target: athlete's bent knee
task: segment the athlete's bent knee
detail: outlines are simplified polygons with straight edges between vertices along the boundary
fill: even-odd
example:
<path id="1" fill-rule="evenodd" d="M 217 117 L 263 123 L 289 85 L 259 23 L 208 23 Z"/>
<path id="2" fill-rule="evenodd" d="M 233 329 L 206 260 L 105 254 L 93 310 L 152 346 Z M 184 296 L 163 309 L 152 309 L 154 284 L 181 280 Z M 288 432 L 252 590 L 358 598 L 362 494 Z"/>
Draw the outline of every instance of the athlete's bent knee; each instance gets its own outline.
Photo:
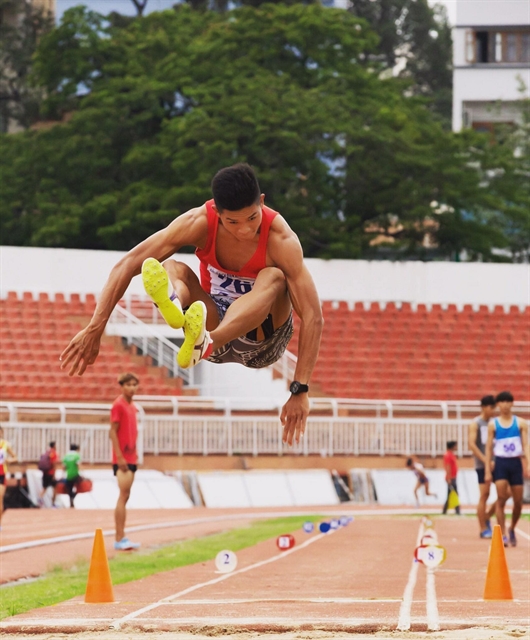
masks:
<path id="1" fill-rule="evenodd" d="M 285 276 L 282 270 L 276 267 L 267 267 L 261 271 L 258 275 L 261 281 L 265 280 L 267 284 L 267 288 L 273 286 L 277 287 L 279 291 L 286 289 L 286 281 Z"/>
<path id="2" fill-rule="evenodd" d="M 184 263 L 177 261 L 173 259 L 168 259 L 162 263 L 162 264 L 166 271 L 173 276 L 179 278 L 177 279 L 186 281 L 190 274 L 194 273 L 188 265 Z"/>

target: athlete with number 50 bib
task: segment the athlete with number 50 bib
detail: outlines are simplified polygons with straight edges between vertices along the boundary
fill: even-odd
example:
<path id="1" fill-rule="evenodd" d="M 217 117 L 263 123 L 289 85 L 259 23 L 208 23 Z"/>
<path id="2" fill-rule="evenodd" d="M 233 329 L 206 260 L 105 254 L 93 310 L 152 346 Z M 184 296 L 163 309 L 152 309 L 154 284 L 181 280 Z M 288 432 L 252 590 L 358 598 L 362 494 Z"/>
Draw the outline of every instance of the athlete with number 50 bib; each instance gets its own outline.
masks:
<path id="1" fill-rule="evenodd" d="M 216 363 L 237 362 L 252 369 L 271 365 L 282 356 L 293 333 L 292 308 L 301 320 L 297 363 L 290 397 L 282 409 L 283 440 L 289 444 L 299 440 L 304 431 L 309 410 L 308 385 L 318 354 L 323 323 L 319 299 L 314 282 L 303 261 L 303 252 L 298 238 L 281 215 L 266 206 L 254 171 L 247 163 L 221 169 L 212 180 L 213 199 L 185 213 L 129 251 L 111 271 L 89 325 L 75 336 L 61 355 L 62 369 L 70 366 L 69 375 L 81 375 L 97 358 L 101 337 L 112 311 L 125 292 L 133 276 L 142 273 L 144 287 L 168 324 L 175 329 L 183 328 L 185 338 L 178 355 L 179 365 L 184 368 L 193 367 L 203 358 Z M 200 280 L 186 264 L 169 258 L 182 247 L 195 246 L 200 263 Z"/>
<path id="2" fill-rule="evenodd" d="M 508 540 L 512 547 L 517 545 L 515 529 L 522 510 L 524 482 L 524 477 L 528 477 L 529 470 L 528 465 L 529 454 L 528 447 L 528 425 L 526 421 L 512 414 L 512 410 L 514 399 L 512 393 L 503 390 L 495 399 L 500 415 L 488 424 L 488 434 L 486 446 L 485 465 L 485 481 L 490 482 L 493 476 L 498 496 L 496 510 L 496 518 L 502 530 L 504 543 L 508 547 Z M 507 537 L 505 529 L 505 505 L 508 498 L 510 488 L 513 499 L 513 507 L 511 525 Z M 494 455 L 494 468 L 492 472 L 492 459 Z"/>

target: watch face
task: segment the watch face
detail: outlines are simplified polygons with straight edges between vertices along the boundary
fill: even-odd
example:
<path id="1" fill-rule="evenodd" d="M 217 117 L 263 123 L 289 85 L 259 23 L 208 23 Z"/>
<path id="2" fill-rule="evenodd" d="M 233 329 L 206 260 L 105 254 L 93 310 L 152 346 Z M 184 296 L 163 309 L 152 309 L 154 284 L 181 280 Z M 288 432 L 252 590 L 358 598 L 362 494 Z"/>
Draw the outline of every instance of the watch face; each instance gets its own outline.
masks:
<path id="1" fill-rule="evenodd" d="M 294 395 L 295 395 L 308 392 L 309 387 L 305 384 L 303 384 L 297 381 L 293 381 L 290 386 L 290 392 Z"/>

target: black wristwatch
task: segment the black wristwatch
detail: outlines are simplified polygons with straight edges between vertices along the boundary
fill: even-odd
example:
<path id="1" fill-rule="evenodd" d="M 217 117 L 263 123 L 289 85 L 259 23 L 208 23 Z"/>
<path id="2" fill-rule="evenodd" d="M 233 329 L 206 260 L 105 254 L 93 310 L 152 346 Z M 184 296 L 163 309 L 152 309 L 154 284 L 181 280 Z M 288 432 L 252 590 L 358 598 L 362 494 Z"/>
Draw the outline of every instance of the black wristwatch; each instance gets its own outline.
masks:
<path id="1" fill-rule="evenodd" d="M 296 380 L 291 383 L 289 390 L 294 395 L 298 395 L 302 393 L 307 393 L 309 389 L 309 387 L 307 384 L 303 384 Z"/>

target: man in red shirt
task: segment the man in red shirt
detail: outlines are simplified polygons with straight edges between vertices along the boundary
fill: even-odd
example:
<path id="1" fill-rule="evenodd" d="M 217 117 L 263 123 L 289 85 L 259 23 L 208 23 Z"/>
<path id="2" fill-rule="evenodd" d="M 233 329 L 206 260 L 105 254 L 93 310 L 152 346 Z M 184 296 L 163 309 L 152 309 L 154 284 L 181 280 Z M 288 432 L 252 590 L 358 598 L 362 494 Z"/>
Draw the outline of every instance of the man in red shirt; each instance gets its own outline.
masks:
<path id="1" fill-rule="evenodd" d="M 117 379 L 122 389 L 121 395 L 114 401 L 111 411 L 111 423 L 109 435 L 112 445 L 112 456 L 113 470 L 118 482 L 119 496 L 115 510 L 115 521 L 116 531 L 114 547 L 118 550 L 130 550 L 139 548 L 141 544 L 130 541 L 125 535 L 126 506 L 134 479 L 134 475 L 137 469 L 137 452 L 136 448 L 137 436 L 137 428 L 136 407 L 133 402 L 133 397 L 137 390 L 139 380 L 133 373 L 124 373 Z"/>
<path id="2" fill-rule="evenodd" d="M 446 480 L 448 488 L 447 498 L 443 508 L 443 514 L 446 514 L 449 507 L 449 501 L 452 490 L 458 495 L 456 480 L 458 471 L 457 459 L 454 452 L 457 446 L 457 441 L 448 441 L 446 445 L 447 449 L 443 459 L 446 476 Z M 455 513 L 460 515 L 460 507 L 458 502 L 455 508 Z"/>

